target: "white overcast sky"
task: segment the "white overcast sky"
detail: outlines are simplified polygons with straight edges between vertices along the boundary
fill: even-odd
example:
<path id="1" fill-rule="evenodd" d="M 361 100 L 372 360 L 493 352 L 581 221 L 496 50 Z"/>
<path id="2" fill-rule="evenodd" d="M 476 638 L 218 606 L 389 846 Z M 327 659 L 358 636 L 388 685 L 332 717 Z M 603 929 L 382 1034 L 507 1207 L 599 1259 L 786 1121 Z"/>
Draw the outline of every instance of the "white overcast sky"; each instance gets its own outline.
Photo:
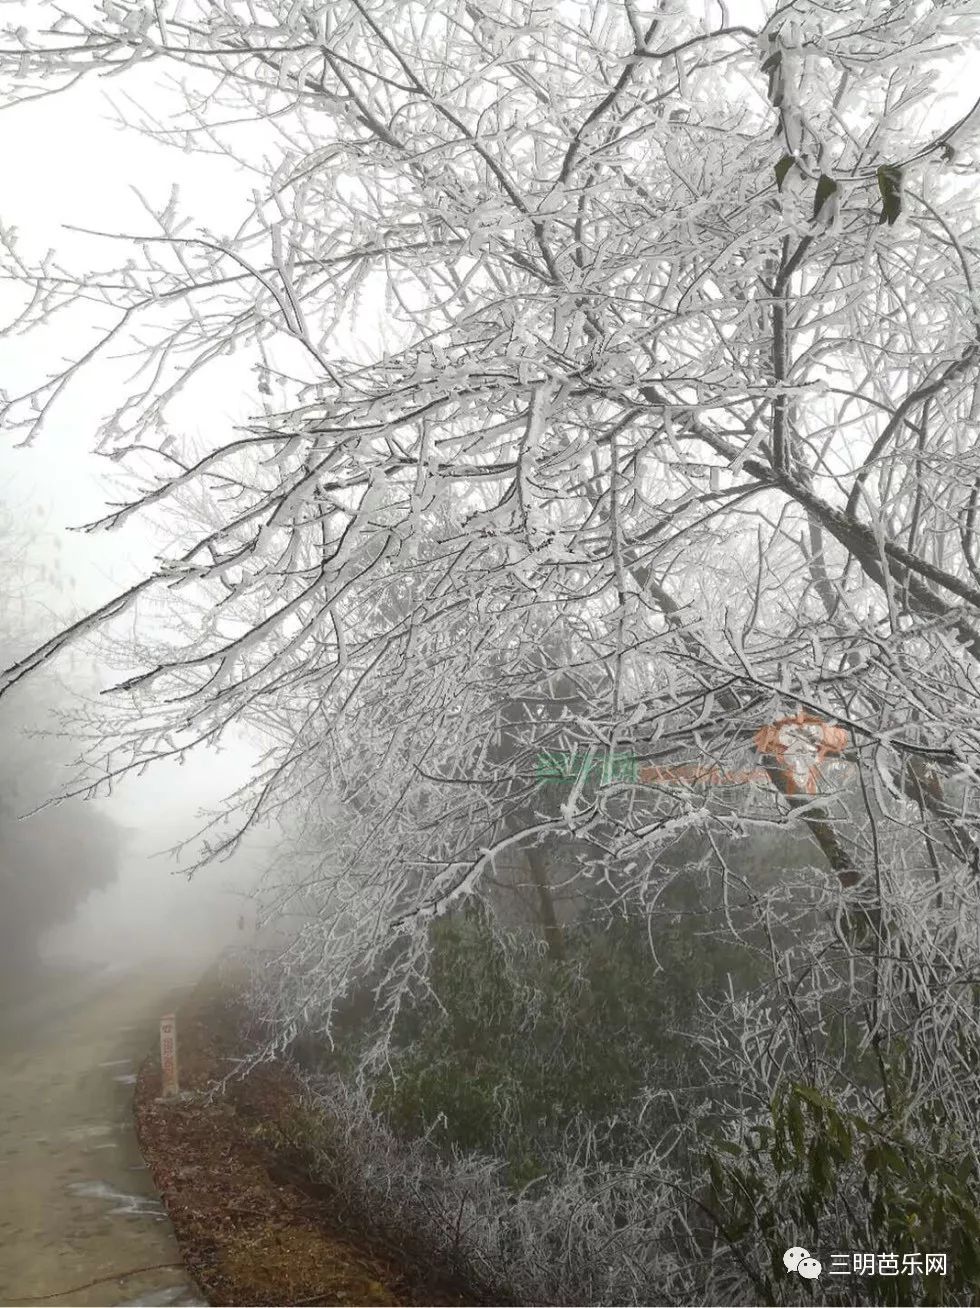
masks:
<path id="1" fill-rule="evenodd" d="M 114 126 L 107 96 L 120 100 L 128 77 L 90 79 L 65 94 L 4 110 L 0 118 L 0 173 L 6 180 L 0 200 L 0 222 L 18 227 L 25 258 L 56 248 L 61 263 L 73 268 L 97 267 L 112 257 L 106 242 L 66 231 L 65 224 L 119 232 L 149 230 L 149 219 L 132 189 L 135 185 L 152 202 L 166 203 L 173 180 L 179 181 L 182 205 L 200 223 L 218 230 L 236 226 L 253 181 L 214 157 L 185 156 Z M 168 874 L 177 865 L 169 858 L 155 856 L 195 828 L 195 815 L 245 779 L 254 759 L 245 746 L 190 759 L 184 767 L 162 767 L 126 783 L 102 807 L 133 832 L 119 884 L 93 898 L 74 931 L 56 937 L 63 953 L 100 953 L 124 939 L 130 952 L 153 948 L 154 934 L 196 922 L 199 930 L 224 916 L 226 926 L 237 914 L 238 902 L 221 903 L 218 892 L 238 875 L 234 865 L 220 865 L 201 874 L 193 886 Z M 9 436 L 0 443 L 0 475 L 3 498 L 18 515 L 29 507 L 39 560 L 55 562 L 54 539 L 65 542 L 58 553 L 64 581 L 74 580 L 73 598 L 80 607 L 96 605 L 135 580 L 152 562 L 155 546 L 152 533 L 137 520 L 112 533 L 85 535 L 66 530 L 101 515 L 107 501 L 125 497 L 111 483 L 116 467 L 90 453 L 104 409 L 108 370 L 78 380 L 59 403 L 46 430 L 31 449 L 13 448 Z M 13 392 L 47 372 L 71 352 L 71 341 L 50 342 L 51 358 L 39 357 L 37 339 L 0 340 L 0 385 Z M 188 404 L 175 411 L 184 429 L 193 432 L 230 424 L 243 411 L 240 397 L 201 394 L 199 389 Z M 65 598 L 52 591 L 47 603 L 63 610 Z M 103 686 L 119 676 L 103 669 L 98 679 Z"/>

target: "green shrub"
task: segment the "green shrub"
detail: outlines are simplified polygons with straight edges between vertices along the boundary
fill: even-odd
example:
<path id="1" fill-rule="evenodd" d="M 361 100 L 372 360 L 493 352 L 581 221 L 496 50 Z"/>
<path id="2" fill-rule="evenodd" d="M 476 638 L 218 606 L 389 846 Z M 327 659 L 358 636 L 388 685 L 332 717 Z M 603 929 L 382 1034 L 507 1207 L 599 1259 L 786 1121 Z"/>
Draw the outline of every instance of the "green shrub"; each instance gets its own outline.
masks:
<path id="1" fill-rule="evenodd" d="M 890 1107 L 870 1120 L 848 1109 L 826 1090 L 794 1082 L 784 1083 L 774 1098 L 767 1119 L 742 1129 L 740 1141 L 714 1140 L 704 1154 L 710 1180 L 708 1204 L 718 1231 L 764 1303 L 779 1303 L 799 1292 L 781 1263 L 786 1246 L 801 1244 L 823 1260 L 832 1252 L 889 1253 L 902 1263 L 903 1255 L 947 1254 L 947 1273 L 923 1276 L 917 1284 L 902 1276 L 834 1276 L 813 1287 L 824 1302 L 894 1305 L 911 1302 L 940 1305 L 969 1302 L 980 1277 L 980 1176 L 975 1143 L 953 1124 L 943 1104 L 935 1100 L 906 1105 L 893 1091 L 901 1076 L 892 1069 L 893 1097 Z"/>
<path id="2" fill-rule="evenodd" d="M 651 955 L 646 920 L 618 920 L 602 930 L 580 927 L 566 932 L 564 959 L 559 963 L 526 938 L 500 936 L 482 914 L 441 922 L 434 927 L 428 992 L 403 1010 L 396 1027 L 389 1074 L 375 1082 L 374 1105 L 398 1131 L 413 1137 L 427 1132 L 440 1145 L 494 1155 L 507 1163 L 509 1182 L 516 1187 L 544 1174 L 570 1126 L 594 1124 L 605 1159 L 630 1156 L 631 1112 L 647 1087 L 678 1086 L 692 1070 L 686 1029 L 699 1020 L 699 997 L 722 992 L 732 974 L 737 987 L 759 982 L 764 970 L 759 960 L 738 943 L 697 935 L 683 919 L 661 925 L 655 938 L 659 973 Z"/>

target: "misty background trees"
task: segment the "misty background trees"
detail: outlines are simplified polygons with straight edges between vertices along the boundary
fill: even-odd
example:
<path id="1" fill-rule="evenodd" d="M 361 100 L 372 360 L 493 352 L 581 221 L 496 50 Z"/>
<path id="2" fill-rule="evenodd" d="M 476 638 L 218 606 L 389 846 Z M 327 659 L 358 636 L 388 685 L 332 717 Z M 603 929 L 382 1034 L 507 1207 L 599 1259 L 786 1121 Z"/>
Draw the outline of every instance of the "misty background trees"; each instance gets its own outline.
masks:
<path id="1" fill-rule="evenodd" d="M 0 707 L 0 738 L 3 742 L 0 784 L 0 974 L 7 986 L 15 980 L 29 984 L 35 972 L 39 946 L 47 930 L 70 919 L 89 894 L 110 885 L 117 876 L 128 833 L 95 806 L 75 797 L 55 806 L 47 806 L 69 776 L 78 747 L 59 716 L 87 687 L 76 677 L 72 686 L 50 676 L 36 679 L 19 697 L 8 697 Z M 58 564 L 42 569 L 32 559 L 31 545 L 33 512 L 20 505 L 18 513 L 8 508 L 0 516 L 0 604 L 3 614 L 0 656 L 5 663 L 36 643 L 51 615 L 41 598 L 57 580 Z"/>
<path id="2" fill-rule="evenodd" d="M 485 1149 L 509 1174 L 481 1172 L 476 1205 L 517 1298 L 574 1302 L 782 1302 L 799 1294 L 772 1251 L 808 1236 L 843 1250 L 956 1242 L 956 1273 L 921 1290 L 931 1303 L 968 1294 L 980 1246 L 964 1216 L 977 1193 L 978 987 L 977 662 L 980 657 L 976 105 L 948 94 L 980 34 L 975 1 L 762 5 L 754 13 L 633 3 L 282 3 L 149 5 L 108 0 L 97 17 L 61 12 L 49 31 L 8 28 L 0 56 L 11 99 L 69 95 L 76 80 L 111 72 L 133 90 L 164 68 L 179 78 L 128 121 L 157 140 L 239 159 L 256 187 L 234 233 L 200 230 L 178 199 L 145 198 L 145 228 L 101 233 L 120 253 L 96 269 L 67 269 L 5 230 L 4 276 L 23 291 L 10 330 L 42 333 L 86 303 L 92 311 L 74 360 L 4 389 L 4 429 L 35 442 L 79 373 L 126 344 L 144 365 L 113 398 L 97 447 L 132 473 L 132 497 L 90 527 L 114 532 L 146 512 L 166 520 L 168 543 L 146 578 L 10 664 L 0 683 L 9 696 L 80 638 L 133 631 L 142 670 L 119 680 L 89 765 L 92 777 L 119 778 L 249 726 L 268 743 L 262 764 L 216 826 L 201 866 L 267 820 L 284 832 L 261 898 L 266 929 L 282 928 L 254 973 L 253 1015 L 268 1050 L 312 1041 L 335 1105 L 435 1137 L 468 1177 L 459 1151 Z M 171 421 L 175 396 L 237 354 L 255 400 L 241 428 L 191 439 Z M 595 1103 L 593 1028 L 623 999 L 602 1039 L 622 1070 Z M 791 722 L 798 738 L 789 761 L 758 734 Z M 769 781 L 726 785 L 692 778 L 756 767 Z M 884 1297 L 892 1287 L 841 1281 L 818 1293 Z M 325 1057 L 340 1022 L 353 1064 Z M 542 758 L 584 759 L 556 783 Z M 825 726 L 841 742 L 835 762 L 816 753 Z M 536 1181 L 516 1205 L 493 1189 Z"/>

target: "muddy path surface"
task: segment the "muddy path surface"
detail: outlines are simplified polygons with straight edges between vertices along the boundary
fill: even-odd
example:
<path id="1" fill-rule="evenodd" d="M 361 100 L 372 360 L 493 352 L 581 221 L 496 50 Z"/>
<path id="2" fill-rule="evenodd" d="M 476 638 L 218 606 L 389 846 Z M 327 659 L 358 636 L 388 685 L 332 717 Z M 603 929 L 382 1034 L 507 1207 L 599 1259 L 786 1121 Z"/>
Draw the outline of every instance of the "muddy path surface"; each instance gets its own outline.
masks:
<path id="1" fill-rule="evenodd" d="M 133 1088 L 140 1063 L 156 1042 L 160 1015 L 176 1005 L 198 976 L 159 963 L 133 970 L 64 971 L 41 974 L 34 984 L 0 992 L 0 1305 L 20 1305 L 39 1301 L 54 1305 L 200 1305 L 206 1302 L 183 1270 L 173 1234 L 139 1150 L 133 1126 Z"/>

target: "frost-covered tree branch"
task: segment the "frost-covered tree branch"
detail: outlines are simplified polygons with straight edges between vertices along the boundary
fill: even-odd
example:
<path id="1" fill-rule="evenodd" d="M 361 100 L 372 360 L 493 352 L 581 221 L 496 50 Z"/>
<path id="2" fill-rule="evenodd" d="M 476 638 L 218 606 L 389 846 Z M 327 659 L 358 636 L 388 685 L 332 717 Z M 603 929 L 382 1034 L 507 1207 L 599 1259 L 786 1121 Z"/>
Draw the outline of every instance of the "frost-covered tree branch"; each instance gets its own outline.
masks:
<path id="1" fill-rule="evenodd" d="M 7 689 L 75 640 L 162 599 L 195 620 L 142 644 L 141 670 L 113 688 L 127 718 L 120 738 L 92 758 L 110 778 L 248 721 L 275 742 L 241 820 L 290 809 L 305 826 L 303 872 L 280 893 L 315 909 L 297 937 L 293 1013 L 325 1003 L 395 950 L 393 1006 L 424 952 L 426 923 L 481 890 L 502 856 L 566 840 L 597 879 L 656 882 L 658 851 L 691 828 L 732 833 L 775 820 L 806 827 L 828 865 L 907 931 L 943 934 L 951 919 L 905 912 L 925 884 L 965 903 L 976 861 L 977 703 L 980 615 L 976 535 L 980 385 L 976 296 L 975 113 L 950 117 L 935 78 L 944 60 L 978 42 L 973 3 L 770 7 L 758 29 L 655 5 L 330 3 L 105 4 L 98 19 L 64 12 L 51 32 L 6 31 L 0 61 L 12 103 L 109 72 L 138 99 L 143 79 L 170 74 L 168 112 L 132 127 L 174 147 L 237 156 L 258 180 L 235 234 L 204 231 L 170 199 L 145 198 L 145 229 L 99 235 L 119 256 L 93 272 L 22 252 L 17 233 L 4 229 L 3 278 L 22 295 L 7 329 L 39 339 L 84 306 L 90 313 L 76 360 L 4 390 L 4 429 L 34 442 L 82 370 L 127 344 L 142 362 L 107 414 L 99 449 L 133 471 L 134 495 L 88 529 L 120 530 L 136 515 L 167 515 L 175 542 L 157 572 L 4 672 Z M 537 774 L 542 754 L 629 755 L 639 765 L 748 763 L 759 727 L 801 710 L 845 730 L 865 781 L 859 821 L 823 794 L 803 800 L 779 786 L 705 801 L 695 790 L 606 775 L 554 795 Z M 253 416 L 200 451 L 172 427 L 174 400 L 233 353 L 253 370 Z M 267 158 L 251 158 L 228 123 L 261 119 Z M 881 826 L 892 832 L 903 877 L 882 880 Z"/>

